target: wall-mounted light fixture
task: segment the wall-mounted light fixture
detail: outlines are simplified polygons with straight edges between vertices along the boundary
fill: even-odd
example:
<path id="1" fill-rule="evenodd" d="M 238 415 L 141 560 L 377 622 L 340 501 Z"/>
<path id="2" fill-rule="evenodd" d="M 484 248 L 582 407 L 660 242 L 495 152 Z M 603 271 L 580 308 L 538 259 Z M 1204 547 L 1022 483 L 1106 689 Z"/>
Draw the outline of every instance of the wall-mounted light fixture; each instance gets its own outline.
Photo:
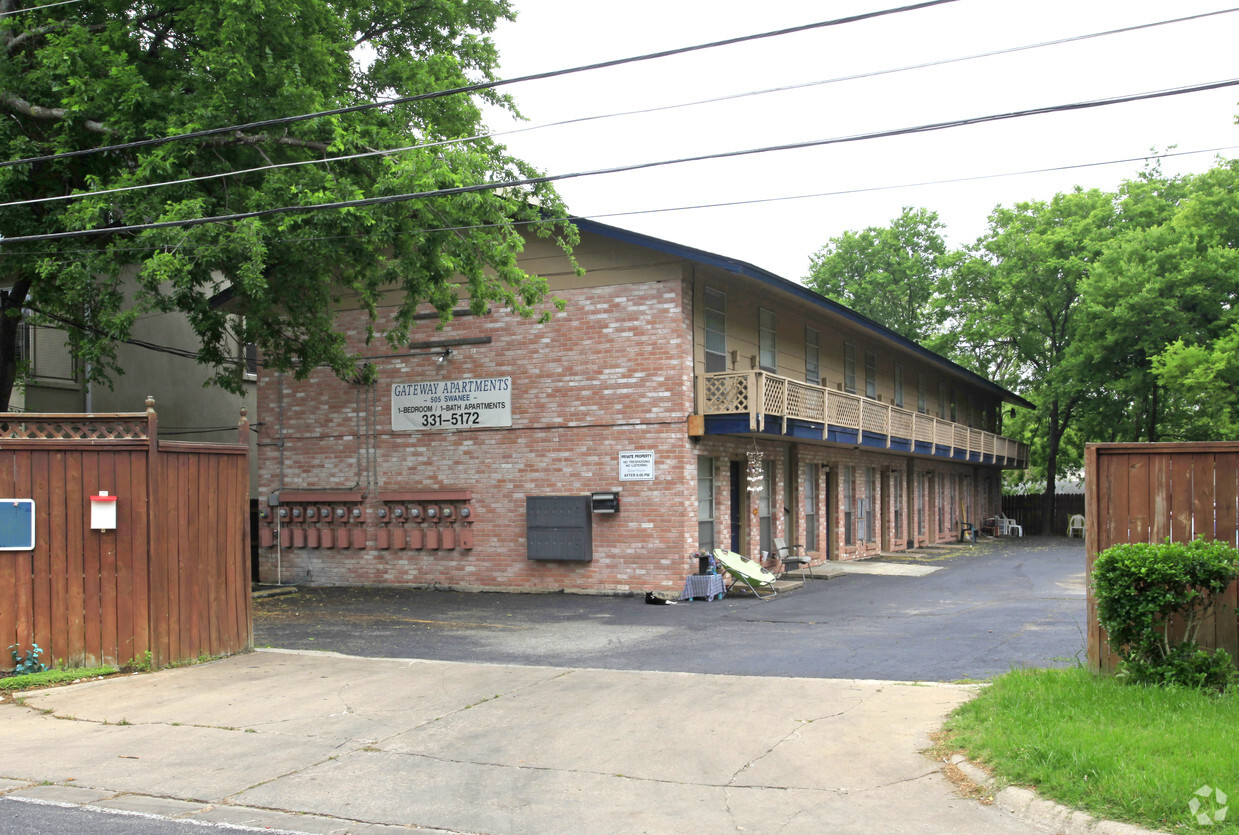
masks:
<path id="1" fill-rule="evenodd" d="M 439 355 L 437 361 L 440 364 L 444 364 L 454 353 L 450 347 L 445 347 Z"/>

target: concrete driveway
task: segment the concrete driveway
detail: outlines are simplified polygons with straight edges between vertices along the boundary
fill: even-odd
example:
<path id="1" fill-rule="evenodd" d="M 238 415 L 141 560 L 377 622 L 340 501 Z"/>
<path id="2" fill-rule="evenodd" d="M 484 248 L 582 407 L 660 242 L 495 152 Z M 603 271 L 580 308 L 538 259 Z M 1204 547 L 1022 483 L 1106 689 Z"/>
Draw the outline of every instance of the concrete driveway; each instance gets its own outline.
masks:
<path id="1" fill-rule="evenodd" d="M 52 689 L 0 706 L 0 795 L 24 799 L 296 832 L 387 833 L 415 830 L 479 833 L 651 833 L 682 831 L 782 833 L 1037 833 L 1045 830 L 1006 811 L 958 797 L 936 761 L 921 753 L 945 714 L 970 695 L 964 686 L 510 666 L 342 657 L 328 654 L 261 651 L 212 663 Z"/>
<path id="2" fill-rule="evenodd" d="M 784 833 L 1045 833 L 1038 821 L 958 796 L 939 762 L 924 753 L 945 716 L 974 692 L 971 685 L 932 683 L 985 676 L 1016 666 L 1070 663 L 1081 643 L 1083 550 L 1076 542 L 1030 539 L 863 566 L 769 601 L 737 600 L 648 607 L 640 599 L 543 595 L 477 595 L 389 590 L 312 590 L 257 605 L 256 640 L 283 646 L 205 664 L 55 688 L 0 703 L 0 793 L 5 803 L 36 802 L 153 815 L 173 820 L 318 833 L 470 832 L 477 833 L 779 832 Z"/>
<path id="3" fill-rule="evenodd" d="M 732 597 L 716 602 L 649 607 L 641 597 L 604 597 L 555 594 L 480 594 L 392 589 L 305 589 L 295 595 L 255 602 L 255 641 L 258 646 L 339 651 L 350 655 L 741 675 L 946 681 L 986 679 L 1014 667 L 1068 666 L 1083 657 L 1085 612 L 1084 549 L 1080 539 L 1037 537 L 997 540 L 971 548 L 938 551 L 913 558 L 827 566 L 825 570 L 883 571 L 888 573 L 847 573 L 765 601 Z"/>

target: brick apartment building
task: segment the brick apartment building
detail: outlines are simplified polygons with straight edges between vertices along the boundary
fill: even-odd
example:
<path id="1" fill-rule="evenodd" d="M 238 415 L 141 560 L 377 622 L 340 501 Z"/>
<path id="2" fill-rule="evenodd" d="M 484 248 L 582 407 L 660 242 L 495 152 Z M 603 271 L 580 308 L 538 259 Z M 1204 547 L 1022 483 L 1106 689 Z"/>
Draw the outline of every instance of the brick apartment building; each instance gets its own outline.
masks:
<path id="1" fill-rule="evenodd" d="M 304 382 L 264 371 L 259 380 L 260 575 L 267 582 L 331 584 L 407 584 L 469 589 L 605 592 L 679 589 L 697 564 L 688 555 L 700 548 L 723 547 L 758 558 L 769 552 L 775 536 L 804 546 L 815 560 L 851 559 L 959 537 L 960 528 L 999 511 L 1001 469 L 1026 465 L 1027 448 L 999 434 L 1003 404 L 1029 405 L 1025 400 L 804 287 L 742 262 L 588 221 L 580 221 L 581 243 L 575 254 L 586 274 L 578 277 L 556 247 L 531 239 L 521 265 L 547 278 L 566 308 L 542 325 L 500 311 L 480 318 L 463 311 L 441 332 L 430 315 L 407 352 L 367 349 L 378 374 L 377 386 L 343 382 L 325 371 Z M 360 348 L 366 313 L 342 307 L 337 324 Z"/>

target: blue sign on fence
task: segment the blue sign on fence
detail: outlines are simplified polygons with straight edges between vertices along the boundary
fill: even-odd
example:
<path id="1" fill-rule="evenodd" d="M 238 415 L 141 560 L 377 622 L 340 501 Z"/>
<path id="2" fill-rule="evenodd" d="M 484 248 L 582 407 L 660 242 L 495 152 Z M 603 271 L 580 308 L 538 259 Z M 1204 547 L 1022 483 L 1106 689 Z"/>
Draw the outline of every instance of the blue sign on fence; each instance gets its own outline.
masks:
<path id="1" fill-rule="evenodd" d="M 33 550 L 35 546 L 35 515 L 34 501 L 30 499 L 0 499 L 0 550 Z"/>

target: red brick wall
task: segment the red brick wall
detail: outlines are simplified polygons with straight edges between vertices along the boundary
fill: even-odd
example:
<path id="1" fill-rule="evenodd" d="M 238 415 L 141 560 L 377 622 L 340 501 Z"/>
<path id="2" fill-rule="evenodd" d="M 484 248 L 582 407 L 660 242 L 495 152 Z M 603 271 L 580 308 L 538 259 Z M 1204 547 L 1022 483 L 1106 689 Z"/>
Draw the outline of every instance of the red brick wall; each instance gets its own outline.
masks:
<path id="1" fill-rule="evenodd" d="M 491 344 L 458 346 L 442 365 L 435 356 L 373 358 L 380 379 L 375 389 L 343 383 L 324 370 L 303 383 L 266 374 L 260 387 L 261 413 L 267 417 L 260 442 L 260 496 L 279 489 L 351 489 L 365 491 L 366 547 L 261 549 L 262 580 L 319 583 L 397 583 L 485 589 L 616 591 L 681 588 L 696 535 L 695 457 L 685 429 L 692 408 L 690 299 L 683 281 L 667 281 L 557 292 L 568 304 L 547 325 L 505 314 L 458 318 L 438 333 L 428 324 L 413 334 L 414 341 L 491 336 Z M 512 427 L 498 429 L 391 431 L 391 385 L 395 383 L 511 376 L 512 380 Z M 472 492 L 474 549 L 441 551 L 378 549 L 378 492 L 387 491 L 463 488 Z M 525 497 L 531 495 L 576 495 L 621 488 L 621 513 L 593 516 L 593 558 L 591 562 L 531 561 L 526 558 Z M 632 449 L 655 452 L 655 481 L 618 481 L 618 454 Z M 340 328 L 358 346 L 366 326 L 362 312 L 342 313 Z M 372 347 L 371 356 L 391 351 Z"/>
<path id="2" fill-rule="evenodd" d="M 687 556 L 697 548 L 697 455 L 710 455 L 715 461 L 715 543 L 730 546 L 729 460 L 744 462 L 753 440 L 717 436 L 689 439 L 685 419 L 693 412 L 692 299 L 686 279 L 558 291 L 567 308 L 543 325 L 500 312 L 486 317 L 459 317 L 439 332 L 430 321 L 415 328 L 413 342 L 488 337 L 490 344 L 456 346 L 446 363 L 428 349 L 394 350 L 382 343 L 365 350 L 379 373 L 376 387 L 344 383 L 324 369 L 304 382 L 264 373 L 260 383 L 259 495 L 296 490 L 356 491 L 359 502 L 330 504 L 364 511 L 359 523 L 349 525 L 348 547 L 262 547 L 259 574 L 263 581 L 328 584 L 407 584 L 472 589 L 614 592 L 678 589 L 695 566 Z M 773 534 L 795 543 L 804 537 L 788 534 L 782 510 L 786 479 L 796 478 L 794 527 L 804 531 L 803 463 L 819 463 L 817 560 L 871 557 L 887 542 L 892 550 L 903 549 L 916 521 L 913 493 L 905 499 L 904 524 L 897 532 L 889 506 L 894 472 L 931 472 L 924 541 L 957 539 L 958 497 L 939 488 L 938 474 L 971 476 L 972 519 L 997 512 L 999 470 L 862 449 L 796 443 L 792 473 L 785 472 L 784 442 L 762 439 L 755 444 L 775 465 Z M 494 429 L 391 431 L 392 384 L 511 376 L 512 427 Z M 380 548 L 387 535 L 378 516 L 381 491 L 469 490 L 473 549 Z M 526 496 L 586 494 L 616 488 L 621 490 L 621 511 L 615 515 L 593 515 L 593 561 L 529 561 L 526 556 Z M 873 524 L 881 526 L 871 543 L 843 544 L 842 480 L 846 466 L 853 466 L 857 495 L 865 490 L 864 468 L 872 466 L 885 489 L 872 499 Z M 618 455 L 633 450 L 655 452 L 655 481 L 619 481 Z M 341 313 L 338 327 L 360 351 L 367 325 L 364 312 Z M 757 520 L 750 513 L 742 551 L 755 558 L 759 552 Z M 953 501 L 940 528 L 934 501 Z M 272 519 L 259 524 L 276 543 Z"/>

